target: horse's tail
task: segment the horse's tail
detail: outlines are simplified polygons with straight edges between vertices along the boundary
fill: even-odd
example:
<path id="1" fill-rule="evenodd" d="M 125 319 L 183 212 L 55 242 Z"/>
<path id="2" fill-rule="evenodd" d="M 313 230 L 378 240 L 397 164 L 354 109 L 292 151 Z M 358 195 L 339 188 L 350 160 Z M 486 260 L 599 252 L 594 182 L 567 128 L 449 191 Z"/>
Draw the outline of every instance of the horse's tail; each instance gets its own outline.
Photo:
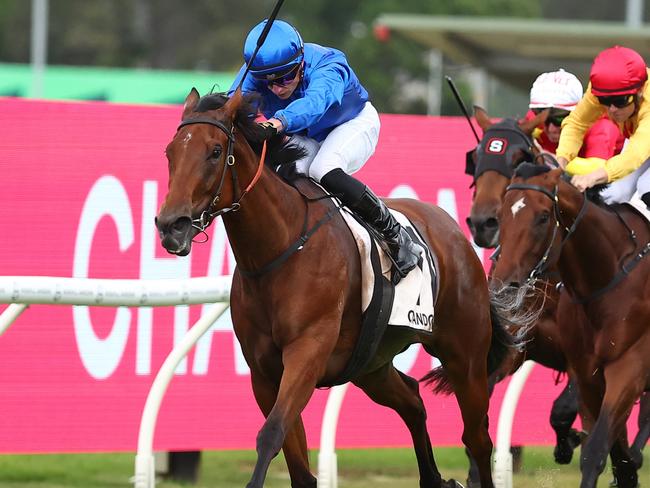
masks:
<path id="1" fill-rule="evenodd" d="M 527 329 L 536 322 L 542 310 L 521 312 L 522 303 L 528 295 L 526 291 L 512 293 L 512 288 L 508 293 L 490 292 L 490 313 L 492 333 L 490 346 L 487 358 L 487 368 L 488 376 L 497 371 L 509 354 L 516 349 L 521 349 L 525 345 L 523 338 Z M 419 380 L 431 388 L 434 393 L 448 395 L 454 392 L 450 381 L 443 367 L 439 366 L 428 373 Z M 508 332 L 507 325 L 516 326 L 518 332 L 514 335 Z"/>

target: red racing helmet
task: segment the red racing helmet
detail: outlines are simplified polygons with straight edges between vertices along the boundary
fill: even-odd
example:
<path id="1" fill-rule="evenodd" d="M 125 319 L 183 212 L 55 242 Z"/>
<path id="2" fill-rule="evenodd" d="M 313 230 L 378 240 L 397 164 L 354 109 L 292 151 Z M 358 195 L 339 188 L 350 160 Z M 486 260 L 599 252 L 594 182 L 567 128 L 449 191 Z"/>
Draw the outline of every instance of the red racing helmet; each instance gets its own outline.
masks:
<path id="1" fill-rule="evenodd" d="M 635 93 L 647 82 L 647 71 L 646 64 L 641 55 L 632 49 L 620 46 L 615 46 L 604 50 L 598 54 L 593 63 L 590 74 L 591 92 L 596 96 L 603 96 L 626 95 Z"/>

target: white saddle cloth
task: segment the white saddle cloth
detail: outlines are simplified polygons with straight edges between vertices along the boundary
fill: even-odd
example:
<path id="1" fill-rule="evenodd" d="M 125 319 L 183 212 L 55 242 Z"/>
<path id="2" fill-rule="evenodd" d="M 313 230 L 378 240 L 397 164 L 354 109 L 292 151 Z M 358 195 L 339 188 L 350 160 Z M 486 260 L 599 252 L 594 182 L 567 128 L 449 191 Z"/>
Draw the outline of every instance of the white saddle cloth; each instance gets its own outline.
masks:
<path id="1" fill-rule="evenodd" d="M 437 272 L 434 259 L 420 234 L 404 215 L 391 209 L 391 212 L 400 223 L 421 246 L 424 250 L 419 263 L 406 277 L 402 278 L 394 290 L 394 296 L 388 325 L 408 327 L 432 333 L 434 322 L 434 307 L 436 302 L 438 287 Z M 381 270 L 374 269 L 370 258 L 371 248 L 371 235 L 350 213 L 346 208 L 340 208 L 341 212 L 355 239 L 360 253 L 362 273 L 362 311 L 367 310 L 373 295 L 373 288 L 375 281 L 375 273 L 381 272 L 387 280 L 391 281 L 391 274 L 392 262 L 378 243 L 375 243 L 379 252 L 381 266 Z"/>

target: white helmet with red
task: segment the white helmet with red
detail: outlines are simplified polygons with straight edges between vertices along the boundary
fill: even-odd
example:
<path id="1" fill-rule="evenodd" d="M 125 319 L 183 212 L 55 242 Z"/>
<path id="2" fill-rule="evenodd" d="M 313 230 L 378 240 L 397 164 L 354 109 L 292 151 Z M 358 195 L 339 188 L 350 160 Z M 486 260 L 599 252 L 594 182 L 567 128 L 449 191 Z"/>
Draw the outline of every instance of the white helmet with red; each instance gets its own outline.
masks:
<path id="1" fill-rule="evenodd" d="M 574 109 L 584 94 L 582 85 L 576 76 L 562 69 L 557 71 L 544 73 L 539 75 L 531 87 L 529 108 L 533 109 L 556 108 L 570 111 Z"/>

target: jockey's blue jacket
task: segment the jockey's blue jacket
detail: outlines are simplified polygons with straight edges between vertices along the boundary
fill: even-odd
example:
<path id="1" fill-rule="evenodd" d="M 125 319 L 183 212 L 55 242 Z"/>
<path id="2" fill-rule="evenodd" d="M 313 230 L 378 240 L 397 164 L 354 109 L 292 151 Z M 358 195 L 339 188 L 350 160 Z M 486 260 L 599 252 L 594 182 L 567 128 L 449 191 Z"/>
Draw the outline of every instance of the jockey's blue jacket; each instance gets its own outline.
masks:
<path id="1" fill-rule="evenodd" d="M 258 92 L 261 96 L 260 110 L 266 118 L 275 117 L 282 122 L 288 134 L 304 134 L 320 142 L 337 126 L 354 118 L 360 113 L 368 99 L 368 94 L 349 65 L 345 56 L 341 51 L 307 42 L 304 46 L 304 73 L 302 81 L 287 100 L 283 100 L 274 95 L 264 80 L 257 80 L 249 73 L 243 83 L 243 92 Z M 229 96 L 234 92 L 245 70 L 245 64 L 240 70 L 229 92 Z"/>

